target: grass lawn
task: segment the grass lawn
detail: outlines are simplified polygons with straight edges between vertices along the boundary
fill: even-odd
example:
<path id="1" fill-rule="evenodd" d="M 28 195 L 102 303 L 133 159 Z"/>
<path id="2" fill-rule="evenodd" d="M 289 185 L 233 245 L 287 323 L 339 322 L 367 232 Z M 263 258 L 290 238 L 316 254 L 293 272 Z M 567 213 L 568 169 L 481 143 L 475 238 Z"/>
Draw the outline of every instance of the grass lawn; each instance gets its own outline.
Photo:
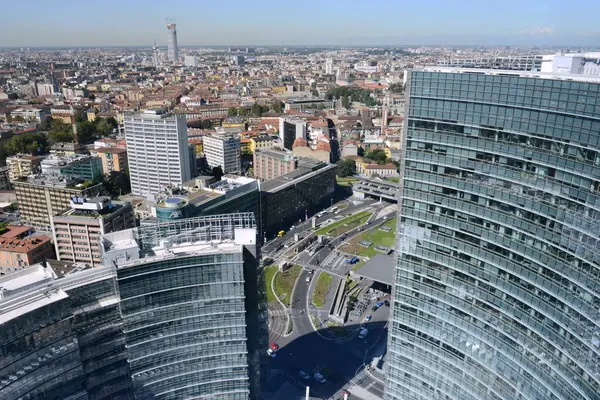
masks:
<path id="1" fill-rule="evenodd" d="M 395 183 L 399 183 L 399 177 L 387 177 L 385 178 L 384 179 L 384 180 L 389 181 Z"/>
<path id="2" fill-rule="evenodd" d="M 312 302 L 317 307 L 322 307 L 326 299 L 326 295 L 331 284 L 333 279 L 331 275 L 327 272 L 321 271 L 319 275 L 313 295 Z"/>
<path id="3" fill-rule="evenodd" d="M 373 248 L 377 245 L 386 246 L 392 248 L 394 247 L 395 237 L 396 218 L 392 218 L 381 225 L 377 226 L 370 230 L 352 239 L 346 244 L 339 249 L 342 251 L 364 257 L 373 258 L 378 252 Z M 370 247 L 366 248 L 357 244 L 361 241 L 366 241 L 374 243 Z M 379 230 L 379 226 L 388 226 L 392 228 L 391 231 L 387 232 Z"/>
<path id="4" fill-rule="evenodd" d="M 366 223 L 372 213 L 366 210 L 359 213 L 345 218 L 322 228 L 316 231 L 315 234 L 320 235 L 324 235 L 326 234 L 335 237 L 355 228 Z"/>
<path id="5" fill-rule="evenodd" d="M 266 295 L 268 303 L 277 302 L 276 297 L 272 290 L 271 285 L 273 278 L 278 271 L 278 267 L 275 265 L 270 265 L 272 266 L 265 267 L 263 271 L 264 276 L 264 280 L 266 288 Z"/>
<path id="6" fill-rule="evenodd" d="M 289 306 L 290 305 L 291 297 L 292 290 L 297 279 L 302 269 L 302 266 L 294 266 L 282 273 L 280 272 L 275 275 L 275 293 L 283 303 Z"/>
<path id="7" fill-rule="evenodd" d="M 347 187 L 354 183 L 358 181 L 359 180 L 353 177 L 342 177 L 336 176 L 336 181 L 339 186 L 342 186 Z"/>

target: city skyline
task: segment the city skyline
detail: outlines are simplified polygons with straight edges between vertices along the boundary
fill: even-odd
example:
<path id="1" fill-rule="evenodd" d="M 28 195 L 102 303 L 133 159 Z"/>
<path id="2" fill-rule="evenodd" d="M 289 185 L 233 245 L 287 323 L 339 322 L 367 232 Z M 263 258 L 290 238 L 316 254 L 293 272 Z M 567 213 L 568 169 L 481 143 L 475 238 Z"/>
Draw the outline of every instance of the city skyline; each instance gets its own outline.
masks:
<path id="1" fill-rule="evenodd" d="M 152 46 L 153 40 L 160 46 L 166 46 L 165 26 L 168 18 L 175 22 L 179 29 L 179 46 L 216 45 L 484 45 L 564 46 L 568 45 L 593 46 L 599 41 L 600 33 L 595 27 L 593 16 L 600 11 L 600 5 L 584 0 L 568 3 L 535 1 L 524 3 L 511 0 L 498 4 L 480 4 L 471 0 L 462 0 L 449 5 L 437 0 L 430 0 L 417 4 L 398 4 L 385 0 L 372 6 L 374 24 L 368 23 L 363 1 L 320 3 L 312 0 L 298 5 L 282 5 L 273 1 L 267 1 L 258 8 L 237 0 L 225 4 L 213 3 L 200 5 L 187 1 L 178 1 L 168 4 L 156 1 L 118 3 L 110 0 L 106 7 L 94 10 L 95 18 L 69 0 L 57 9 L 40 2 L 12 4 L 4 18 L 0 17 L 0 47 Z M 27 15 L 30 26 L 24 30 L 18 15 Z M 360 33 L 356 32 L 356 26 L 364 27 Z M 111 29 L 106 29 L 109 20 Z"/>

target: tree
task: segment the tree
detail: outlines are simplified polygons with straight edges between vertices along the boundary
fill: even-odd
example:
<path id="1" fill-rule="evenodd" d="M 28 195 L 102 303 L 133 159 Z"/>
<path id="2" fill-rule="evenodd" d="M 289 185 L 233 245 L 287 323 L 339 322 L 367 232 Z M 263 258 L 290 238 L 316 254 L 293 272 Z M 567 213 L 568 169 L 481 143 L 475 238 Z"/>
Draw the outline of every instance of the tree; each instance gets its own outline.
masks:
<path id="1" fill-rule="evenodd" d="M 232 117 L 237 116 L 237 108 L 235 107 L 229 107 L 228 110 L 228 117 Z"/>
<path id="2" fill-rule="evenodd" d="M 13 121 L 13 117 L 11 115 L 7 115 L 6 117 L 6 121 L 7 123 L 11 123 Z"/>
<path id="3" fill-rule="evenodd" d="M 350 101 L 348 95 L 344 95 L 342 98 L 342 107 L 347 109 L 348 107 L 349 109 Z"/>
<path id="4" fill-rule="evenodd" d="M 277 100 L 270 105 L 270 108 L 273 112 L 278 113 L 284 112 L 283 111 L 283 104 Z"/>
<path id="5" fill-rule="evenodd" d="M 237 108 L 238 116 L 246 116 L 247 114 L 247 109 L 244 107 L 239 107 Z"/>
<path id="6" fill-rule="evenodd" d="M 49 131 L 51 127 L 51 125 L 52 119 L 45 119 L 41 121 L 41 122 L 38 126 L 38 130 L 43 131 Z"/>
<path id="7" fill-rule="evenodd" d="M 80 142 L 85 142 L 89 141 L 96 136 L 96 126 L 92 122 L 88 121 L 85 121 L 77 123 L 77 130 Z"/>
<path id="8" fill-rule="evenodd" d="M 343 177 L 352 176 L 356 174 L 356 165 L 354 160 L 350 159 L 344 159 L 337 162 L 337 172 L 338 176 Z"/>
<path id="9" fill-rule="evenodd" d="M 389 161 L 386 154 L 384 150 L 380 149 L 376 149 L 367 153 L 366 157 L 375 161 L 380 165 L 386 164 Z"/>
<path id="10" fill-rule="evenodd" d="M 319 95 L 319 94 L 318 90 L 314 89 L 311 90 L 311 95 L 315 97 L 318 97 Z"/>
<path id="11" fill-rule="evenodd" d="M 114 129 L 113 125 L 106 119 L 101 119 L 96 124 L 95 129 L 98 134 L 103 137 L 107 136 L 113 133 L 113 129 Z"/>
<path id="12" fill-rule="evenodd" d="M 72 126 L 63 122 L 59 120 L 53 120 L 50 126 L 50 130 L 48 134 L 48 140 L 53 144 L 59 142 L 73 142 L 73 135 Z"/>
<path id="13" fill-rule="evenodd" d="M 93 93 L 89 95 L 89 99 L 91 100 L 95 100 L 96 97 Z"/>
<path id="14" fill-rule="evenodd" d="M 403 91 L 403 87 L 402 83 L 395 83 L 391 85 L 390 86 L 389 88 L 391 92 L 396 93 L 402 93 Z"/>
<path id="15" fill-rule="evenodd" d="M 118 197 L 124 194 L 128 194 L 131 190 L 130 183 L 130 179 L 127 173 L 122 172 L 118 171 L 112 171 L 110 175 L 104 178 L 103 183 L 104 190 L 113 197 Z"/>
<path id="16" fill-rule="evenodd" d="M 246 173 L 247 176 L 249 177 L 253 177 L 254 170 L 252 169 L 254 168 L 249 168 Z"/>
<path id="17" fill-rule="evenodd" d="M 251 110 L 251 115 L 256 117 L 260 117 L 261 116 L 263 112 L 263 108 L 260 104 L 256 103 L 252 105 Z"/>
<path id="18" fill-rule="evenodd" d="M 15 100 L 19 99 L 19 95 L 16 93 L 12 93 L 8 94 L 8 99 L 11 100 Z"/>

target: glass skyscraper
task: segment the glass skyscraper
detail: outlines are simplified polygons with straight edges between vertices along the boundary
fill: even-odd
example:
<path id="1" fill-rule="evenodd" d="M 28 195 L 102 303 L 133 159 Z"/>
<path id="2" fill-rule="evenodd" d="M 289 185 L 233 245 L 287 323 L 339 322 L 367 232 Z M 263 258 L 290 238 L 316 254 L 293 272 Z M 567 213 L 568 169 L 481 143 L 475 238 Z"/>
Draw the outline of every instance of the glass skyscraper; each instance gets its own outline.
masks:
<path id="1" fill-rule="evenodd" d="M 105 265 L 88 270 L 59 266 L 60 278 L 50 266 L 37 265 L 0 278 L 0 399 L 166 399 L 246 400 L 259 398 L 260 373 L 256 247 L 257 234 L 255 219 L 251 212 L 185 219 L 111 233 L 102 237 L 103 258 Z"/>
<path id="2" fill-rule="evenodd" d="M 394 288 L 393 314 L 389 331 L 386 400 L 413 399 L 533 399 L 600 399 L 600 80 L 571 76 L 551 76 L 538 73 L 494 70 L 466 70 L 436 67 L 408 72 L 407 80 L 408 110 L 405 125 L 400 184 L 401 192 L 397 242 L 398 260 Z"/>

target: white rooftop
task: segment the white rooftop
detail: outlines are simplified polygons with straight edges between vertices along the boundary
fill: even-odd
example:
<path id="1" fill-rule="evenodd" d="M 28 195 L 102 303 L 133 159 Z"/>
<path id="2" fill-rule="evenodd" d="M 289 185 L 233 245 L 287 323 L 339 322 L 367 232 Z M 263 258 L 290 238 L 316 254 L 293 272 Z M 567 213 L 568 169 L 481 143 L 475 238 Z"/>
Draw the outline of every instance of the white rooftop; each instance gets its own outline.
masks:
<path id="1" fill-rule="evenodd" d="M 50 268 L 45 268 L 40 264 L 35 264 L 35 265 L 20 271 L 4 276 L 0 281 L 0 300 L 2 297 L 1 291 L 15 291 L 43 281 L 56 278 L 54 271 Z"/>
<path id="2" fill-rule="evenodd" d="M 474 74 L 497 75 L 507 76 L 507 75 L 523 77 L 546 79 L 564 80 L 595 83 L 600 83 L 600 77 L 574 74 L 565 74 L 545 72 L 511 70 L 489 69 L 466 68 L 454 67 L 446 67 L 432 66 L 430 67 L 416 68 L 415 71 L 437 72 L 454 73 L 469 73 Z"/>

